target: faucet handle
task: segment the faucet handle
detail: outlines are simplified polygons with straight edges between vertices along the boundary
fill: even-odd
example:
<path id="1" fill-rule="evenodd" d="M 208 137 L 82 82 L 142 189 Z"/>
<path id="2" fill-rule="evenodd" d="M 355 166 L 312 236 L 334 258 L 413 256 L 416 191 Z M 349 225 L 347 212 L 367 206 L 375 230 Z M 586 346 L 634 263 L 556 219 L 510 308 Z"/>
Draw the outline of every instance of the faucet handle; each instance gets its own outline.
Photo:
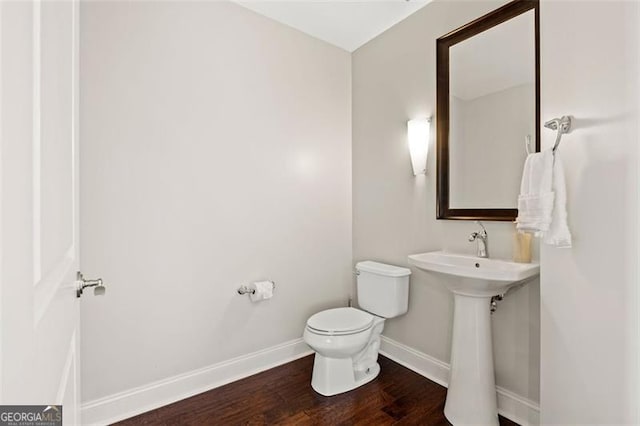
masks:
<path id="1" fill-rule="evenodd" d="M 468 239 L 469 242 L 473 242 L 474 241 L 478 238 L 479 234 L 478 232 L 474 232 L 472 233 L 471 233 Z"/>
<path id="2" fill-rule="evenodd" d="M 486 230 L 481 221 L 476 221 L 476 224 L 480 226 L 482 230 L 482 232 L 478 234 L 482 237 L 486 237 L 488 234 Z M 475 233 L 477 234 L 479 233 Z"/>

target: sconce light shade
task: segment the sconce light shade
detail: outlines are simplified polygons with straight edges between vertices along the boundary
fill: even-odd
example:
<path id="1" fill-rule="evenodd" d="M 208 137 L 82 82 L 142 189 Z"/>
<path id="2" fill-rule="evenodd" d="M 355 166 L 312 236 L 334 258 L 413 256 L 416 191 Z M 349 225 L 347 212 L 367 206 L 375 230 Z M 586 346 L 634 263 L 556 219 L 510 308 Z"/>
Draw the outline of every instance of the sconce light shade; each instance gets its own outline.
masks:
<path id="1" fill-rule="evenodd" d="M 428 152 L 430 131 L 431 118 L 423 118 L 421 119 L 412 119 L 407 122 L 407 129 L 408 143 L 412 164 L 414 176 L 421 174 L 426 174 L 426 165 Z"/>

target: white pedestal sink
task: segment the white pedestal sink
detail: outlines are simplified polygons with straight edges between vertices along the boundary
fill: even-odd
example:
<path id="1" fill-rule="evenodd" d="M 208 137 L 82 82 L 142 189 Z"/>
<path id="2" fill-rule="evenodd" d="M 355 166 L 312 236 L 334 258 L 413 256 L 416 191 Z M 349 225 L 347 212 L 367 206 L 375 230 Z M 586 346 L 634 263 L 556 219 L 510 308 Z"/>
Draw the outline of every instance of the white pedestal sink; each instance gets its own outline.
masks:
<path id="1" fill-rule="evenodd" d="M 469 424 L 498 425 L 497 402 L 492 348 L 490 303 L 493 296 L 504 294 L 509 288 L 526 282 L 540 273 L 538 263 L 523 264 L 502 260 L 482 258 L 437 251 L 409 256 L 409 263 L 422 270 L 454 276 L 450 279 L 442 279 L 443 284 L 454 294 L 454 316 L 451 358 L 451 368 L 445 408 L 445 416 L 454 426 Z"/>

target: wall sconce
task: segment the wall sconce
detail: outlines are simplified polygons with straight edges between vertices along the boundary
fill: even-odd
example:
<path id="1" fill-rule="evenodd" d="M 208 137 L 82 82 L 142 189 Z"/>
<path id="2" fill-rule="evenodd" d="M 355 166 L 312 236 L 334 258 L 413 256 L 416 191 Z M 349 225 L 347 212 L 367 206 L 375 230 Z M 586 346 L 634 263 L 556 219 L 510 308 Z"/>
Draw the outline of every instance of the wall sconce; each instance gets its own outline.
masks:
<path id="1" fill-rule="evenodd" d="M 426 174 L 426 166 L 429 144 L 431 118 L 423 118 L 419 119 L 412 119 L 407 122 L 407 131 L 408 143 L 412 164 L 414 176 L 421 174 Z"/>

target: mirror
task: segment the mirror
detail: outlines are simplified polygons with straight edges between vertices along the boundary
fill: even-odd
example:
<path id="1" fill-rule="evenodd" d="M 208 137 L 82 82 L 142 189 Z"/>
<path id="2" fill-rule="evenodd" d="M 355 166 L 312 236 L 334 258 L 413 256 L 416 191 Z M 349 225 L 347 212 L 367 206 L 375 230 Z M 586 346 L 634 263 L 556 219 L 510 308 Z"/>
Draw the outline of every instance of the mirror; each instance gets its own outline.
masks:
<path id="1" fill-rule="evenodd" d="M 437 219 L 494 220 L 513 221 L 517 216 L 517 201 L 523 167 L 527 152 L 539 151 L 539 28 L 538 1 L 516 0 L 442 37 L 437 42 Z"/>

